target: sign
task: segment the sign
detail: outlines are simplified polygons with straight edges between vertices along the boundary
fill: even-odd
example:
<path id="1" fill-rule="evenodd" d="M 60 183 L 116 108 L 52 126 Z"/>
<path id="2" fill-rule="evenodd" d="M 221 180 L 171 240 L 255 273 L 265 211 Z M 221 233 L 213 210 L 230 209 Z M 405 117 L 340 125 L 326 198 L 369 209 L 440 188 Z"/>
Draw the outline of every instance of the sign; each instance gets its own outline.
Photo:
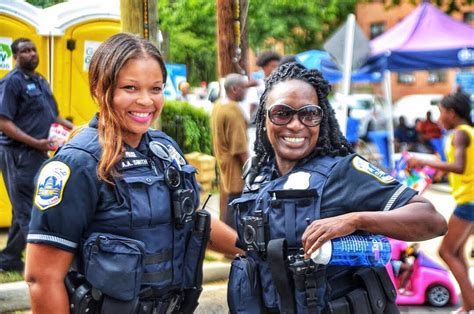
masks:
<path id="1" fill-rule="evenodd" d="M 5 70 L 9 71 L 12 69 L 12 65 L 13 55 L 11 50 L 12 38 L 0 37 L 0 70 Z"/>
<path id="2" fill-rule="evenodd" d="M 176 99 L 179 92 L 178 87 L 179 83 L 186 80 L 187 73 L 186 69 L 186 65 L 182 64 L 166 64 L 166 67 L 168 74 L 167 82 L 165 86 L 164 94 L 165 98 L 170 99 Z"/>
<path id="3" fill-rule="evenodd" d="M 88 72 L 90 63 L 92 56 L 102 42 L 94 41 L 85 41 L 84 44 L 84 55 L 83 70 L 84 72 Z"/>
<path id="4" fill-rule="evenodd" d="M 460 72 L 456 74 L 456 84 L 461 87 L 461 88 L 464 93 L 470 94 L 474 94 L 474 72 Z"/>
<path id="5" fill-rule="evenodd" d="M 345 43 L 346 33 L 348 30 L 348 22 L 346 22 L 325 42 L 323 46 L 326 51 L 331 55 L 340 69 L 344 69 L 344 59 Z M 357 69 L 364 64 L 370 55 L 371 51 L 370 47 L 370 43 L 360 28 L 357 23 L 355 23 L 354 32 L 354 40 L 352 62 L 352 70 Z"/>

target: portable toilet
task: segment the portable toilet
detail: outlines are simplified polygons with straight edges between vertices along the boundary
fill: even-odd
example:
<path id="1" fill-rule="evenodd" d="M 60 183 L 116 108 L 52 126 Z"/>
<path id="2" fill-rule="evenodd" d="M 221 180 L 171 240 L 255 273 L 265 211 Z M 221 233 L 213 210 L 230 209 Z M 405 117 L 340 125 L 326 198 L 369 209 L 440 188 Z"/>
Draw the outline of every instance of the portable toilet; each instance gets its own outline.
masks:
<path id="1" fill-rule="evenodd" d="M 41 10 L 24 1 L 2 0 L 0 3 L 0 78 L 3 77 L 15 67 L 15 63 L 10 46 L 13 41 L 18 38 L 23 37 L 30 39 L 35 43 L 39 57 L 39 64 L 37 70 L 40 73 L 47 79 L 49 79 L 48 37 L 40 35 L 44 33 L 46 24 L 42 19 Z M 0 172 L 0 227 L 6 227 L 11 225 L 11 204 Z"/>
<path id="2" fill-rule="evenodd" d="M 51 34 L 51 56 L 53 68 L 52 75 L 52 88 L 58 104 L 60 113 L 64 117 L 70 117 L 75 125 L 79 125 L 87 123 L 97 111 L 97 106 L 89 94 L 88 71 L 91 56 L 98 46 L 109 37 L 121 31 L 120 18 L 120 0 L 89 1 L 79 0 L 71 0 L 45 9 L 45 15 L 55 20 Z"/>
<path id="3" fill-rule="evenodd" d="M 39 57 L 39 64 L 37 70 L 40 73 L 47 79 L 49 79 L 48 48 L 48 37 L 40 35 L 44 32 L 45 23 L 42 21 L 41 10 L 26 2 L 15 0 L 2 0 L 0 3 L 0 78 L 4 76 L 15 67 L 15 63 L 10 46 L 15 39 L 22 37 L 29 38 L 35 43 Z"/>

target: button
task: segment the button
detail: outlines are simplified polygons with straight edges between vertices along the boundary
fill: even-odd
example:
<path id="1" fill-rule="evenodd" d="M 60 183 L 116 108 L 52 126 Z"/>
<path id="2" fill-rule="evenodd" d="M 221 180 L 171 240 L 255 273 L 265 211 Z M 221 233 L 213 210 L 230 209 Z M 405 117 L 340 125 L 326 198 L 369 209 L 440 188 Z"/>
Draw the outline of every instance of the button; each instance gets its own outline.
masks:
<path id="1" fill-rule="evenodd" d="M 152 179 L 150 178 L 146 178 L 146 182 L 150 183 L 151 181 L 152 183 Z"/>

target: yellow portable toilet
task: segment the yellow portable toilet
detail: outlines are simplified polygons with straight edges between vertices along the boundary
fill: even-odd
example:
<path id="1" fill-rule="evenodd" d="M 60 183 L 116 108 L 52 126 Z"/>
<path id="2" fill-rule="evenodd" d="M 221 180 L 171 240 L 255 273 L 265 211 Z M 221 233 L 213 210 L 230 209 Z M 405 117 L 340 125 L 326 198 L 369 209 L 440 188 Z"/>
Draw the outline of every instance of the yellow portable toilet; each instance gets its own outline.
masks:
<path id="1" fill-rule="evenodd" d="M 31 39 L 36 44 L 40 62 L 37 71 L 43 75 L 47 80 L 49 77 L 48 38 L 41 35 L 45 30 L 46 23 L 42 21 L 41 10 L 23 1 L 3 0 L 0 3 L 0 78 L 3 77 L 15 67 L 15 62 L 13 58 L 10 46 L 13 41 L 18 38 L 23 37 Z M 11 221 L 11 205 L 0 172 L 0 227 L 6 227 L 10 225 Z"/>
<path id="2" fill-rule="evenodd" d="M 90 96 L 88 80 L 88 69 L 91 56 L 100 44 L 112 35 L 121 31 L 120 20 L 120 0 L 89 1 L 71 0 L 45 9 L 45 16 L 56 17 L 51 34 L 52 48 L 51 56 L 53 68 L 52 75 L 52 86 L 62 117 L 70 117 L 75 125 L 80 125 L 88 122 L 97 111 L 97 106 Z"/>

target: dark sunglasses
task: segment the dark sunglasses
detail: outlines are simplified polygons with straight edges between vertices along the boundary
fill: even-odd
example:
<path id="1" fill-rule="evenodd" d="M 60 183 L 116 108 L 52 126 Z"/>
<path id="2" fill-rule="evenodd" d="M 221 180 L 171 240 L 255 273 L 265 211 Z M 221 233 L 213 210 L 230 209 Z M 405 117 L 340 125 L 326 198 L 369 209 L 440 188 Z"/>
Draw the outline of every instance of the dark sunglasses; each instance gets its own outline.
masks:
<path id="1" fill-rule="evenodd" d="M 313 127 L 318 126 L 321 122 L 323 118 L 323 111 L 321 107 L 317 105 L 306 105 L 297 110 L 294 109 L 288 105 L 280 103 L 278 103 L 270 106 L 267 110 L 267 116 L 272 123 L 276 125 L 281 126 L 288 124 L 292 120 L 294 115 L 297 114 L 299 121 L 304 125 L 308 127 Z"/>

